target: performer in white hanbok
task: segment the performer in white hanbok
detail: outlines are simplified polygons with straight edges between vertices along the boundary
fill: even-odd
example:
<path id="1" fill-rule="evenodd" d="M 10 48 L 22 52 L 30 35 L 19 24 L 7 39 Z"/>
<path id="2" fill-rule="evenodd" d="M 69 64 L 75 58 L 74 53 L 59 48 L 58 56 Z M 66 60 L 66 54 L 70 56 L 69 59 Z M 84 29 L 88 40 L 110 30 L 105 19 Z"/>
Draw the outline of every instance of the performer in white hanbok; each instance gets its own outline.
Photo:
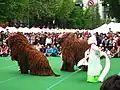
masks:
<path id="1" fill-rule="evenodd" d="M 98 78 L 102 69 L 102 66 L 100 60 L 100 51 L 98 46 L 97 45 L 96 37 L 93 35 L 93 36 L 89 38 L 88 43 L 89 44 L 91 45 L 89 56 L 88 62 L 88 66 L 87 79 L 88 82 L 97 82 L 98 80 Z"/>
<path id="2" fill-rule="evenodd" d="M 96 37 L 93 35 L 93 36 L 89 38 L 88 43 L 89 44 L 91 45 L 90 49 L 88 49 L 85 53 L 85 58 L 83 58 L 83 59 L 79 61 L 77 66 L 86 65 L 88 65 L 87 78 L 87 82 L 100 82 L 98 81 L 102 82 L 109 71 L 110 67 L 110 61 L 106 53 L 101 51 L 97 45 Z M 100 59 L 101 56 L 105 56 L 106 60 L 106 64 L 104 69 L 103 70 L 102 72 L 102 67 Z M 88 58 L 88 63 L 86 59 Z"/>

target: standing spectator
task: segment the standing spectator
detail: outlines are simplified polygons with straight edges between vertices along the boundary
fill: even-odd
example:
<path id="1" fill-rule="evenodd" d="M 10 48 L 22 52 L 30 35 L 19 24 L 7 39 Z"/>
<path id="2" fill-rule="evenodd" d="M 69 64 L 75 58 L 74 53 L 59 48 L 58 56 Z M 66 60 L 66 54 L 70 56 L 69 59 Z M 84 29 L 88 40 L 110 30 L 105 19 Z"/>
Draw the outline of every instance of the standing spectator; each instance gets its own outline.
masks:
<path id="1" fill-rule="evenodd" d="M 1 47 L 3 43 L 3 39 L 0 33 L 0 45 Z"/>
<path id="2" fill-rule="evenodd" d="M 102 46 L 104 49 L 105 52 L 106 48 L 108 48 L 108 40 L 106 36 L 103 36 L 102 43 L 101 41 Z"/>
<path id="3" fill-rule="evenodd" d="M 52 39 L 52 40 L 53 43 L 51 43 L 57 46 L 58 43 L 56 39 L 56 36 L 53 36 Z"/>
<path id="4" fill-rule="evenodd" d="M 41 45 L 45 45 L 46 39 L 45 35 L 41 34 L 39 41 L 39 42 Z"/>
<path id="5" fill-rule="evenodd" d="M 94 34 L 96 35 L 97 45 L 98 46 L 100 46 L 101 42 L 101 38 L 98 33 Z"/>
<path id="6" fill-rule="evenodd" d="M 1 31 L 1 37 L 2 39 L 6 38 L 6 36 L 4 32 L 5 31 Z"/>
<path id="7" fill-rule="evenodd" d="M 46 39 L 46 43 L 45 44 L 51 47 L 52 41 L 51 37 L 49 35 Z"/>
<path id="8" fill-rule="evenodd" d="M 32 45 L 32 39 L 31 35 L 27 35 L 26 37 L 28 41 L 28 43 Z"/>
<path id="9" fill-rule="evenodd" d="M 117 49 L 118 55 L 119 58 L 120 56 L 120 36 L 116 42 Z"/>
<path id="10" fill-rule="evenodd" d="M 35 45 L 37 45 L 39 41 L 39 37 L 37 36 L 35 36 L 34 46 Z"/>
<path id="11" fill-rule="evenodd" d="M 113 48 L 114 44 L 114 42 L 113 37 L 110 37 L 108 41 L 108 49 L 109 51 Z"/>
<path id="12" fill-rule="evenodd" d="M 9 33 L 9 29 L 6 29 L 6 35 L 9 35 L 10 31 Z"/>
<path id="13" fill-rule="evenodd" d="M 31 40 L 31 42 L 34 46 L 35 39 L 35 36 L 33 35 L 30 36 Z"/>

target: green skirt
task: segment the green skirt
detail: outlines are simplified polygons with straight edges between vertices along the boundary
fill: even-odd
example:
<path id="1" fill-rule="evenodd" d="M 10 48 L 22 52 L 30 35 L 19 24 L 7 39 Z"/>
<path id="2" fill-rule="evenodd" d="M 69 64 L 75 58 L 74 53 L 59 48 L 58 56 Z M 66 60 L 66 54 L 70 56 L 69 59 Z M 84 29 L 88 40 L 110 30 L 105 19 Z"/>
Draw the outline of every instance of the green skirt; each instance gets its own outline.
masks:
<path id="1" fill-rule="evenodd" d="M 99 75 L 95 76 L 89 76 L 88 74 L 87 78 L 87 82 L 92 82 L 90 83 L 99 82 L 98 78 L 99 80 Z"/>

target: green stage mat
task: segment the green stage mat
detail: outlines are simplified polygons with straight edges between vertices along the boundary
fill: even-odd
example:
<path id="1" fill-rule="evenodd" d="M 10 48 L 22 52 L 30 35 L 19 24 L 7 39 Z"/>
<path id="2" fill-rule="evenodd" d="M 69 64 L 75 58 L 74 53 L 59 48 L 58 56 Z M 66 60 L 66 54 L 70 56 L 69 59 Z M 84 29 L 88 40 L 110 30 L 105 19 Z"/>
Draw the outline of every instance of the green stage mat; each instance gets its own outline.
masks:
<path id="1" fill-rule="evenodd" d="M 18 70 L 18 66 L 16 62 L 10 60 L 10 57 L 0 57 L 0 90 L 99 90 L 100 87 L 102 83 L 87 83 L 86 80 L 86 72 L 81 72 L 83 71 L 77 72 L 72 72 L 74 73 L 60 71 L 60 68 L 62 64 L 62 61 L 60 57 L 48 57 L 49 61 L 50 64 L 53 70 L 56 74 L 60 74 L 61 75 L 60 77 L 50 76 L 34 76 L 27 74 L 20 74 L 20 72 Z M 106 78 L 114 74 L 118 74 L 120 71 L 119 72 L 120 64 L 120 59 L 118 58 L 115 58 L 111 59 L 111 69 L 109 73 Z M 102 60 L 103 65 L 104 67 L 104 60 Z"/>

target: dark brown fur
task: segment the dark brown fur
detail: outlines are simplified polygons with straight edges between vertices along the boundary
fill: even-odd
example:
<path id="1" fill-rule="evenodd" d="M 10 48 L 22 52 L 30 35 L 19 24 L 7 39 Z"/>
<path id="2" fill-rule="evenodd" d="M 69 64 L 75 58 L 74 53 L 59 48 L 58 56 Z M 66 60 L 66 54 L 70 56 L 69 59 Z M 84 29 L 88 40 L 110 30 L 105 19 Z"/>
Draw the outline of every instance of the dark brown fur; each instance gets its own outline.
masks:
<path id="1" fill-rule="evenodd" d="M 32 47 L 32 46 L 28 44 L 27 39 L 23 36 L 25 35 L 20 34 L 16 34 L 16 35 L 9 37 L 8 41 L 8 45 L 11 50 L 11 55 L 12 59 L 16 60 L 18 63 L 19 64 L 21 73 L 26 74 L 28 73 L 28 70 L 30 70 L 30 74 L 34 75 L 47 76 L 51 76 L 53 75 L 58 76 L 60 75 L 56 75 L 52 70 L 46 57 L 42 52 L 38 51 Z"/>
<path id="2" fill-rule="evenodd" d="M 66 33 L 68 34 L 64 34 L 60 39 L 59 37 L 61 45 L 62 53 L 63 64 L 61 70 L 66 71 L 73 72 L 74 70 L 74 65 L 78 65 L 76 64 L 80 61 L 78 60 L 81 60 L 84 56 L 85 51 L 89 48 L 89 46 L 87 42 L 87 41 L 77 39 L 73 33 Z M 86 67 L 85 68 L 86 70 Z"/>

